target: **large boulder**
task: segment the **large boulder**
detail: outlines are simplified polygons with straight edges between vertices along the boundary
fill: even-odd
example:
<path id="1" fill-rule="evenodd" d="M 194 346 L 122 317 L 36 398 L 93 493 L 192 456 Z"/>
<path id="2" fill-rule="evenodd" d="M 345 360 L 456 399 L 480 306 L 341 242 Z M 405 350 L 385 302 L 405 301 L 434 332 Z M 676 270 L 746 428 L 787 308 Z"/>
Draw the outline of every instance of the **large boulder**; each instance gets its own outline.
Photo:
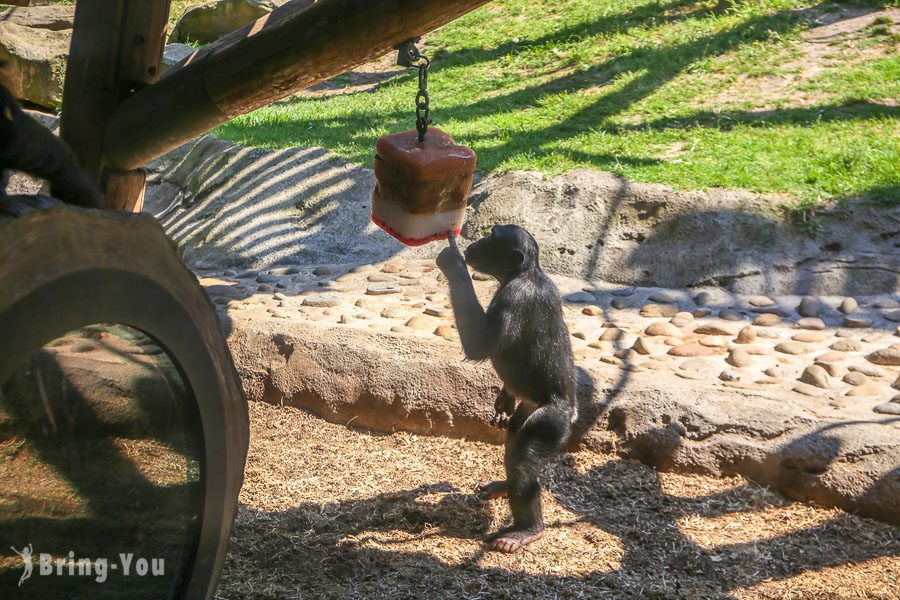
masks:
<path id="1" fill-rule="evenodd" d="M 61 103 L 67 56 L 71 39 L 71 32 L 29 28 L 10 22 L 0 22 L 0 61 L 6 63 L 0 71 L 0 82 L 8 88 L 15 97 L 47 108 L 58 109 Z"/>
<path id="2" fill-rule="evenodd" d="M 269 0 L 214 0 L 214 1 L 190 7 L 186 10 L 177 23 L 170 36 L 169 43 L 184 42 L 208 43 L 216 40 L 228 33 L 253 22 L 272 11 L 276 7 L 275 3 Z"/>
<path id="3" fill-rule="evenodd" d="M 0 22 L 13 23 L 23 26 L 40 29 L 47 29 L 56 31 L 73 29 L 75 6 L 72 4 L 67 5 L 29 7 L 14 7 L 0 12 Z"/>

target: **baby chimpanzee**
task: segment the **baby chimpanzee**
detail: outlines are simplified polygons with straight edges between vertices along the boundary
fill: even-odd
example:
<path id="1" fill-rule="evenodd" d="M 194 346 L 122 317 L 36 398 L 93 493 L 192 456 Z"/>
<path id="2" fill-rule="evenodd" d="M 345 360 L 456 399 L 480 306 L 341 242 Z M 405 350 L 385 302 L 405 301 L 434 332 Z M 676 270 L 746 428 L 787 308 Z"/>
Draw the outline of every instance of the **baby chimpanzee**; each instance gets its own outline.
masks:
<path id="1" fill-rule="evenodd" d="M 539 476 L 544 463 L 564 449 L 575 416 L 576 373 L 569 335 L 563 316 L 559 291 L 539 266 L 539 245 L 528 232 L 515 225 L 499 225 L 492 228 L 492 233 L 468 246 L 463 257 L 451 232 L 449 236 L 450 245 L 438 255 L 437 264 L 448 279 L 457 326 L 466 358 L 472 360 L 490 359 L 504 386 L 496 400 L 494 422 L 508 427 L 505 455 L 506 480 L 478 483 L 475 491 L 487 499 L 508 497 L 514 524 L 490 537 L 490 547 L 505 552 L 514 552 L 543 534 Z M 500 284 L 486 312 L 478 302 L 466 263 L 476 270 L 496 277 Z"/>

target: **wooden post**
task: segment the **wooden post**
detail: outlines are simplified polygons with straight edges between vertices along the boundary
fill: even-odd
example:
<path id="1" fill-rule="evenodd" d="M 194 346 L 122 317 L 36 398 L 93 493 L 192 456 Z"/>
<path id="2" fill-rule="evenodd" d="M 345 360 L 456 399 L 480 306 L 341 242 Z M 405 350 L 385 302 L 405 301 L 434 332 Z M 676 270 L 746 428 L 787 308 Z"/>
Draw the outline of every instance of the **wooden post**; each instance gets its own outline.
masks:
<path id="1" fill-rule="evenodd" d="M 418 0 L 412 3 L 401 0 L 294 0 L 277 8 L 270 14 L 199 51 L 168 70 L 158 83 L 136 93 L 123 102 L 108 119 L 103 147 L 108 165 L 121 170 L 131 170 L 239 115 L 253 110 L 385 54 L 401 43 L 438 27 L 484 4 L 490 0 Z"/>
<path id="2" fill-rule="evenodd" d="M 110 115 L 128 97 L 158 80 L 169 9 L 169 0 L 91 0 L 76 3 L 73 35 L 64 87 L 61 135 L 75 153 L 83 167 L 99 182 L 106 195 L 108 209 L 140 211 L 143 200 L 144 173 L 131 170 L 107 169 L 103 137 Z"/>

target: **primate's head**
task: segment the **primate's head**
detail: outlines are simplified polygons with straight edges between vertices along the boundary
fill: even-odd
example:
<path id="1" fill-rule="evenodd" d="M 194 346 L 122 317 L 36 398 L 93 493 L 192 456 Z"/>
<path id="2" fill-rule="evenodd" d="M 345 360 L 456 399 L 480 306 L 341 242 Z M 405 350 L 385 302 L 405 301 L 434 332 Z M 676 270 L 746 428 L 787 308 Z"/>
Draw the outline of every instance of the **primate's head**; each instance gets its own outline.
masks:
<path id="1" fill-rule="evenodd" d="M 513 276 L 529 268 L 539 266 L 538 259 L 538 244 L 526 230 L 516 225 L 494 225 L 491 234 L 480 239 L 468 246 L 465 251 L 465 259 L 467 264 L 476 270 L 493 276 L 499 279 Z"/>

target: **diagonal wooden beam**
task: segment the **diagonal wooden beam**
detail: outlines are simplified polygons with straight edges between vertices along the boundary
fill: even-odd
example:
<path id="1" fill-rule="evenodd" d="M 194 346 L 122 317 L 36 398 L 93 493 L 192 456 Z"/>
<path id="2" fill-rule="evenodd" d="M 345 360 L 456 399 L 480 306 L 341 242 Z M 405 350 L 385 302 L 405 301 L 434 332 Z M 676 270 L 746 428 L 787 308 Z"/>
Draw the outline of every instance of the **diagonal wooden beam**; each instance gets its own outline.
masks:
<path id="1" fill-rule="evenodd" d="M 436 28 L 484 4 L 490 0 L 294 0 L 283 5 L 268 15 L 194 54 L 166 72 L 158 83 L 136 93 L 121 104 L 110 117 L 105 134 L 104 151 L 107 164 L 121 170 L 133 169 L 241 114 L 251 111 L 383 55 L 399 44 Z"/>

